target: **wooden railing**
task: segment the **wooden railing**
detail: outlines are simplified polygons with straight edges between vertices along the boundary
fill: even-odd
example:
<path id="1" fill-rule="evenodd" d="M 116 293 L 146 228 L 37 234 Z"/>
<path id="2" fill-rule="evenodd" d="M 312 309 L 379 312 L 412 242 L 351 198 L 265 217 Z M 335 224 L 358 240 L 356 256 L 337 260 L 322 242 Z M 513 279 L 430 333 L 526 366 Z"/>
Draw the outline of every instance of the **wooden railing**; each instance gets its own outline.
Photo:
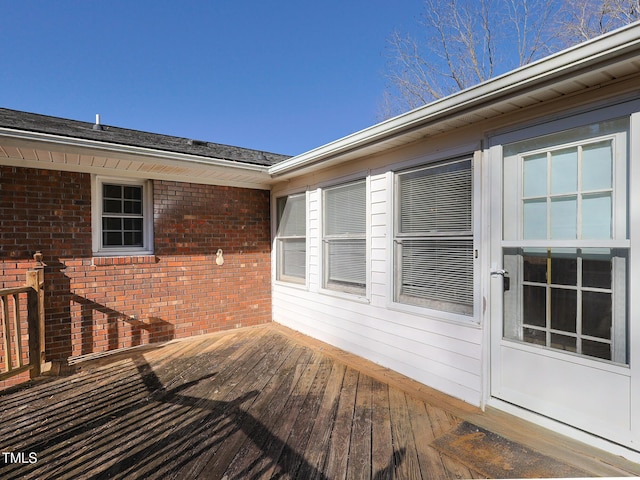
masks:
<path id="1" fill-rule="evenodd" d="M 0 289 L 0 319 L 2 331 L 3 348 L 2 352 L 4 368 L 0 376 L 0 381 L 29 371 L 31 379 L 41 374 L 44 357 L 44 266 L 39 255 L 38 266 L 34 269 L 26 272 L 26 285 L 21 287 Z M 28 339 L 29 361 L 26 365 L 23 353 L 23 331 L 25 309 L 21 307 L 21 298 L 25 298 L 26 293 L 26 319 Z"/>

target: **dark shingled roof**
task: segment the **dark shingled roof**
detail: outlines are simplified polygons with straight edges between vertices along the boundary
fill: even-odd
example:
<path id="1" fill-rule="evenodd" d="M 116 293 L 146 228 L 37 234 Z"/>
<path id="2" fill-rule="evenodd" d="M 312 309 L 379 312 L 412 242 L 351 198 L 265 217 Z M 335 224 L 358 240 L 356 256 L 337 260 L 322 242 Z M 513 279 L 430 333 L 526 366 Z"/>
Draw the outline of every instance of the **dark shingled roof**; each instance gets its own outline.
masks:
<path id="1" fill-rule="evenodd" d="M 286 159 L 290 156 L 203 141 L 127 129 L 106 125 L 101 125 L 101 129 L 95 129 L 92 123 L 54 117 L 0 108 L 0 127 L 13 129 L 109 143 L 114 144 L 147 148 L 163 151 L 206 157 L 263 166 L 270 166 Z"/>

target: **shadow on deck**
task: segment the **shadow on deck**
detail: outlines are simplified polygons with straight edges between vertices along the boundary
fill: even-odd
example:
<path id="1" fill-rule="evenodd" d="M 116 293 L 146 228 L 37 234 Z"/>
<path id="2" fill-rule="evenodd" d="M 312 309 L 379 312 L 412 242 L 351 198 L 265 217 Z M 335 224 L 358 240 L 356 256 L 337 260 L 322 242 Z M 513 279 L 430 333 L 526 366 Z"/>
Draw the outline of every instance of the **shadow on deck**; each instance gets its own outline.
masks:
<path id="1" fill-rule="evenodd" d="M 478 415 L 470 406 L 457 405 L 454 414 L 430 400 L 439 398 L 437 393 L 420 394 L 420 386 L 414 392 L 393 380 L 397 375 L 356 359 L 357 365 L 343 361 L 348 355 L 310 341 L 279 326 L 272 325 L 206 336 L 84 362 L 81 372 L 66 378 L 47 379 L 0 393 L 1 478 L 180 478 L 235 479 L 288 478 L 320 479 L 461 478 L 598 475 L 605 471 L 585 470 L 580 458 L 572 465 L 523 447 L 461 419 Z M 538 463 L 517 469 L 520 459 L 538 459 Z M 631 472 L 611 467 L 608 476 L 621 476 Z"/>

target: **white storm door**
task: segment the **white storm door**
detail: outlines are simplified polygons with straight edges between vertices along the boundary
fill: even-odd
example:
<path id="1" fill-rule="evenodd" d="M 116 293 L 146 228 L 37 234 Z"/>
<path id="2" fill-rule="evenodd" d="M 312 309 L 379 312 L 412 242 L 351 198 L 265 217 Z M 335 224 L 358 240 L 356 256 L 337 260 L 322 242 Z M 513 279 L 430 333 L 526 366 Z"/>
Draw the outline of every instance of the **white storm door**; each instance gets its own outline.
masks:
<path id="1" fill-rule="evenodd" d="M 614 441 L 627 443 L 631 426 L 631 378 L 628 359 L 628 279 L 629 247 L 627 219 L 627 118 L 590 125 L 557 133 L 492 147 L 493 171 L 492 224 L 503 226 L 493 229 L 491 243 L 491 393 L 493 397 Z"/>

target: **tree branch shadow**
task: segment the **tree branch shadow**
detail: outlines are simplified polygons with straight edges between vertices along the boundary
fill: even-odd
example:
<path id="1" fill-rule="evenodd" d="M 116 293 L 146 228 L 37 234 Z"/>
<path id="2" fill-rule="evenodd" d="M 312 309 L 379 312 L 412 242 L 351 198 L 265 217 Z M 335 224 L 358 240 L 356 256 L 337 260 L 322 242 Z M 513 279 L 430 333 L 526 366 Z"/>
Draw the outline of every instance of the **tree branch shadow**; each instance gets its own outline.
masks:
<path id="1" fill-rule="evenodd" d="M 131 367 L 137 378 L 113 390 L 108 390 L 108 396 L 117 396 L 118 406 L 110 410 L 106 408 L 107 400 L 96 405 L 85 421 L 73 421 L 73 410 L 64 414 L 68 416 L 66 425 L 22 445 L 20 451 L 37 452 L 42 461 L 32 465 L 6 465 L 0 468 L 0 475 L 4 478 L 115 478 L 181 478 L 185 471 L 206 478 L 204 471 L 193 466 L 200 456 L 211 458 L 231 435 L 241 433 L 262 451 L 261 462 L 242 471 L 244 478 L 258 479 L 270 471 L 278 477 L 296 478 L 298 472 L 303 471 L 312 478 L 328 480 L 321 469 L 310 464 L 302 454 L 275 434 L 262 422 L 248 411 L 260 392 L 255 389 L 230 400 L 215 400 L 187 394 L 188 390 L 200 387 L 205 391 L 207 382 L 215 378 L 218 373 L 211 373 L 167 389 L 153 369 L 140 353 L 130 357 L 136 367 Z M 394 470 L 404 460 L 404 449 L 394 451 L 386 468 L 371 474 L 374 479 L 392 478 Z M 68 454 L 68 446 L 85 442 L 85 449 Z M 49 465 L 40 454 L 45 452 L 49 458 L 54 457 L 55 461 Z M 88 435 L 90 444 L 86 444 Z"/>

